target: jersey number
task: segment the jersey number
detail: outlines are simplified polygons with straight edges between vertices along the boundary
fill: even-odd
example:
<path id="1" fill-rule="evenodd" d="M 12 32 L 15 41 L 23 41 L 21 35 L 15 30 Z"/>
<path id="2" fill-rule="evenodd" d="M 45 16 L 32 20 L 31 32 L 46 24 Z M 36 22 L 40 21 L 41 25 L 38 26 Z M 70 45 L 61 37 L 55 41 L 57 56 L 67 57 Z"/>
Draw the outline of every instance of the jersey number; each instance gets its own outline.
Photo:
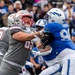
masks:
<path id="1" fill-rule="evenodd" d="M 41 65 L 43 63 L 43 59 L 42 56 L 38 56 L 38 61 Z"/>
<path id="2" fill-rule="evenodd" d="M 25 44 L 25 49 L 30 50 L 32 50 L 33 46 L 33 42 L 29 41 L 26 41 Z"/>
<path id="3" fill-rule="evenodd" d="M 62 29 L 64 30 L 61 30 L 60 34 L 62 38 L 62 40 L 68 39 L 69 40 L 70 40 L 70 36 L 69 29 L 68 30 Z"/>

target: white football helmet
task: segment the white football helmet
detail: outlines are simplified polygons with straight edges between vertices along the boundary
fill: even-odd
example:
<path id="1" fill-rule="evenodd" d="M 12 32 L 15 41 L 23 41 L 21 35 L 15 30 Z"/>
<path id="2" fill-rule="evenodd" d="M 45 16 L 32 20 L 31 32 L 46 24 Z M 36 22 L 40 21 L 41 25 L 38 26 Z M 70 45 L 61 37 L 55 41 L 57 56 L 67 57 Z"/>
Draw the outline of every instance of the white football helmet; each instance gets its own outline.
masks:
<path id="1" fill-rule="evenodd" d="M 36 29 L 37 31 L 41 30 L 47 23 L 48 22 L 44 19 L 40 19 L 35 23 Z"/>
<path id="2" fill-rule="evenodd" d="M 32 24 L 32 20 L 33 22 L 31 14 L 26 10 L 21 10 L 17 12 L 15 18 L 15 22 L 16 24 L 24 26 L 25 25 L 26 26 L 27 25 L 31 26 Z"/>
<path id="3" fill-rule="evenodd" d="M 12 13 L 14 14 L 10 14 L 8 17 L 7 22 L 9 27 L 14 25 L 15 24 L 14 19 L 14 18 L 16 14 L 17 13 Z"/>
<path id="4" fill-rule="evenodd" d="M 64 23 L 65 19 L 65 15 L 63 11 L 61 9 L 57 8 L 54 8 L 50 9 L 47 13 L 46 20 L 47 18 L 48 23 L 52 22 L 56 22 L 62 24 Z"/>
<path id="5" fill-rule="evenodd" d="M 44 27 L 47 23 L 48 22 L 44 19 L 40 19 L 35 23 L 35 27 L 36 26 Z"/>

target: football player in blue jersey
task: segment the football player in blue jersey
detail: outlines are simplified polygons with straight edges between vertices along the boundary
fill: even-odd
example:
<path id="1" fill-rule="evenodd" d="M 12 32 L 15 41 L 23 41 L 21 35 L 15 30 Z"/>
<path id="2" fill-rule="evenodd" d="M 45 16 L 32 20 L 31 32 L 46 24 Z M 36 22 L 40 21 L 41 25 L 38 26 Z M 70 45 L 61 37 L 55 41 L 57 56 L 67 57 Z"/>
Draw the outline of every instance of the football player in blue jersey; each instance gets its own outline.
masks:
<path id="1" fill-rule="evenodd" d="M 46 68 L 44 62 L 43 57 L 38 55 L 38 48 L 35 46 L 32 50 L 32 52 L 30 56 L 30 60 L 33 64 L 35 68 L 35 74 L 38 75 L 42 70 L 42 69 Z M 36 31 L 39 31 L 43 29 L 45 25 L 46 23 L 47 25 L 47 21 L 43 19 L 39 19 L 35 24 L 35 27 Z M 38 41 L 41 39 L 37 36 L 38 39 L 36 40 Z M 41 52 L 41 54 L 42 54 L 42 53 Z"/>
<path id="2" fill-rule="evenodd" d="M 70 37 L 69 29 L 69 25 L 65 22 L 65 16 L 62 10 L 61 10 L 57 8 L 53 8 L 47 12 L 47 16 L 46 18 L 48 22 L 48 23 L 49 24 L 45 25 L 44 30 L 44 36 L 41 40 L 40 44 L 38 44 L 38 47 L 45 48 L 46 45 L 50 45 L 52 48 L 52 50 L 50 54 L 44 57 L 43 55 L 43 57 L 46 61 L 47 64 L 50 65 L 49 62 L 50 61 L 51 61 L 55 64 L 60 64 L 62 68 L 61 73 L 61 75 L 75 75 L 75 70 L 74 72 L 75 64 L 74 66 L 75 62 L 75 46 L 73 42 Z M 51 73 L 50 75 L 52 75 Z"/>
<path id="3" fill-rule="evenodd" d="M 51 74 L 59 75 L 60 73 L 59 71 L 60 71 L 61 67 L 60 64 L 56 64 L 54 65 L 53 62 L 49 61 L 49 64 L 46 63 L 46 64 L 45 63 L 43 67 L 42 66 L 40 67 L 40 65 L 39 64 L 41 64 L 39 63 L 39 57 L 41 57 L 41 56 L 44 57 L 44 58 L 47 57 L 51 53 L 51 51 L 52 50 L 51 47 L 48 45 L 45 47 L 45 49 L 42 49 L 40 50 L 40 48 L 37 48 L 37 47 L 33 48 L 33 50 L 32 49 L 31 62 L 34 63 L 34 65 L 36 69 L 35 70 L 36 71 L 36 75 L 38 75 L 40 73 L 40 75 L 50 75 Z M 38 31 L 44 28 L 45 25 L 47 24 L 47 21 L 43 19 L 39 19 L 35 24 L 36 29 Z M 37 43 L 39 43 L 39 41 L 40 39 L 39 38 Z M 47 68 L 46 70 L 44 70 L 45 68 Z M 47 64 L 48 68 L 46 67 Z M 45 60 L 45 62 L 47 61 L 44 59 Z M 51 64 L 50 66 L 49 64 Z M 38 68 L 39 66 L 40 68 Z M 43 72 L 42 70 L 44 70 Z M 41 69 L 43 69 L 41 70 Z M 40 70 L 38 71 L 38 70 Z M 40 50 L 40 51 L 39 51 Z M 38 63 L 38 64 L 37 63 Z M 41 68 L 42 67 L 42 68 Z M 42 71 L 42 72 L 41 71 Z M 41 72 L 41 73 L 40 72 Z"/>

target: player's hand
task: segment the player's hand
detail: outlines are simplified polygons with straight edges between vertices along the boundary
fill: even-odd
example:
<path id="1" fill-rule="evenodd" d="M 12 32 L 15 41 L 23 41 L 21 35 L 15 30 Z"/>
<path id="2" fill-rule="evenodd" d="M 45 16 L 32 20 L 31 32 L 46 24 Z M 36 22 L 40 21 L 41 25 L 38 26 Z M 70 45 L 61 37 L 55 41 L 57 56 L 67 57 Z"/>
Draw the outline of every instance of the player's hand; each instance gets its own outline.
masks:
<path id="1" fill-rule="evenodd" d="M 36 64 L 35 66 L 36 68 L 40 68 L 40 64 Z"/>
<path id="2" fill-rule="evenodd" d="M 42 37 L 44 33 L 44 29 L 43 29 L 39 31 L 39 32 Z"/>
<path id="3" fill-rule="evenodd" d="M 41 70 L 45 70 L 46 68 L 46 66 L 42 66 Z"/>

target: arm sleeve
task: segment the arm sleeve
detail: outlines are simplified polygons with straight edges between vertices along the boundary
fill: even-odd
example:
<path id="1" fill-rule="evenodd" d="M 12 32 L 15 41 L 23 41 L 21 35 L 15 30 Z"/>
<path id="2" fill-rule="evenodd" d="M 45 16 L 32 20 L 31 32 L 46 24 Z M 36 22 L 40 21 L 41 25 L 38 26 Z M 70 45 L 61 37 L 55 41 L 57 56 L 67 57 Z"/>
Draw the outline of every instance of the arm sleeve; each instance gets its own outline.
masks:
<path id="1" fill-rule="evenodd" d="M 44 33 L 44 35 L 42 39 L 41 38 L 41 43 L 42 43 L 44 47 L 50 43 L 54 40 L 54 35 L 51 33 L 46 33 L 48 32 Z"/>

